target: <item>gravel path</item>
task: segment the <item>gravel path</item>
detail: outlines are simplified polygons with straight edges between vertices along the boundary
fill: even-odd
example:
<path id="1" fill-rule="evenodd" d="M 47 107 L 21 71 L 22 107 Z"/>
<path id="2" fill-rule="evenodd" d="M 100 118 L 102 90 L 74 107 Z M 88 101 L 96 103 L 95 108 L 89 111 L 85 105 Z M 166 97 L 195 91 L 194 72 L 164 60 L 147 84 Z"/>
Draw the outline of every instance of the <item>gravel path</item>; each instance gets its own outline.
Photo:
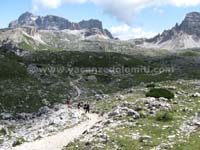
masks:
<path id="1" fill-rule="evenodd" d="M 95 125 L 95 124 L 101 120 L 101 119 L 98 115 L 94 114 L 87 114 L 89 120 L 87 120 L 83 122 L 72 128 L 67 129 L 52 136 L 46 137 L 36 141 L 28 143 L 25 143 L 19 146 L 12 148 L 12 150 L 60 150 L 65 146 L 76 139 L 80 137 L 84 131 L 89 129 Z"/>

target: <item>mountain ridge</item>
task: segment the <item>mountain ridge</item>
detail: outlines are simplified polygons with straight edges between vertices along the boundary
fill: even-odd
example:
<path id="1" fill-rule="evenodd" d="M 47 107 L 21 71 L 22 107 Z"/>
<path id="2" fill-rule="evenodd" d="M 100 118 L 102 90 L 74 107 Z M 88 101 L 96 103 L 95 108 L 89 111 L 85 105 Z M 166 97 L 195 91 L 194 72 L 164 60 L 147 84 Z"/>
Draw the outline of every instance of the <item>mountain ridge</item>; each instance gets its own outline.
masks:
<path id="1" fill-rule="evenodd" d="M 10 22 L 8 27 L 10 28 L 14 28 L 26 26 L 31 26 L 36 28 L 39 30 L 63 30 L 67 29 L 72 30 L 81 30 L 85 29 L 90 30 L 91 34 L 101 34 L 113 39 L 113 37 L 111 33 L 106 29 L 103 28 L 103 26 L 102 22 L 96 19 L 83 20 L 77 23 L 73 22 L 70 22 L 69 20 L 62 17 L 57 16 L 53 15 L 40 16 L 36 16 L 33 14 L 29 12 L 26 12 L 19 16 L 19 17 L 17 20 Z"/>
<path id="2" fill-rule="evenodd" d="M 191 12 L 187 14 L 186 15 L 184 19 L 180 24 L 176 23 L 176 25 L 170 29 L 168 30 L 164 30 L 160 35 L 160 33 L 152 38 L 148 39 L 136 39 L 135 42 L 138 46 L 152 48 L 158 48 L 172 50 L 182 49 L 193 48 L 199 48 L 200 46 L 200 13 L 198 12 Z"/>
<path id="3" fill-rule="evenodd" d="M 0 30 L 0 46 L 6 45 L 6 48 L 15 45 L 19 48 L 27 50 L 66 50 L 75 51 L 73 50 L 82 51 L 103 51 L 113 49 L 113 47 L 124 51 L 128 50 L 132 51 L 135 49 L 153 49 L 157 50 L 164 49 L 168 51 L 174 51 L 193 48 L 200 48 L 200 12 L 191 12 L 187 14 L 184 19 L 180 24 L 176 23 L 175 26 L 168 30 L 165 30 L 161 33 L 152 38 L 148 39 L 144 38 L 125 41 L 116 40 L 108 30 L 103 28 L 103 25 L 101 21 L 93 19 L 87 20 L 83 20 L 77 23 L 71 22 L 64 18 L 56 16 L 51 15 L 43 16 L 36 16 L 29 12 L 25 12 L 16 20 L 11 22 L 8 29 Z"/>

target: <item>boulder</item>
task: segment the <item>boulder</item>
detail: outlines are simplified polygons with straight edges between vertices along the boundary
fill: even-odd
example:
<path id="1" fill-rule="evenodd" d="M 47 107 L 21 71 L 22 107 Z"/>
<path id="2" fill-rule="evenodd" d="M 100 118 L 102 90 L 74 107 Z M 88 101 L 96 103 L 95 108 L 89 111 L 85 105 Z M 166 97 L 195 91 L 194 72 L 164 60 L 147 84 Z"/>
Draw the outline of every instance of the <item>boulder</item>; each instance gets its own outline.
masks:
<path id="1" fill-rule="evenodd" d="M 97 80 L 96 76 L 92 75 L 87 77 L 88 81 L 97 82 Z"/>
<path id="2" fill-rule="evenodd" d="M 9 113 L 1 113 L 0 116 L 3 120 L 9 120 L 13 119 L 13 115 Z"/>
<path id="3" fill-rule="evenodd" d="M 43 107 L 41 107 L 38 112 L 38 116 L 39 115 L 47 114 L 50 110 L 49 107 L 45 106 Z"/>
<path id="4" fill-rule="evenodd" d="M 19 120 L 25 120 L 33 118 L 33 115 L 32 114 L 24 113 L 20 113 L 18 114 L 17 114 L 15 118 Z"/>
<path id="5" fill-rule="evenodd" d="M 140 114 L 134 110 L 130 109 L 128 109 L 127 114 L 129 116 L 133 116 L 134 119 L 136 119 L 140 118 Z"/>
<path id="6" fill-rule="evenodd" d="M 196 93 L 189 95 L 192 97 L 200 97 L 200 93 L 196 92 Z"/>
<path id="7" fill-rule="evenodd" d="M 118 100 L 124 100 L 126 98 L 122 95 L 117 95 L 116 98 Z"/>
<path id="8" fill-rule="evenodd" d="M 151 136 L 145 135 L 144 136 L 140 136 L 139 141 L 142 142 L 146 142 L 151 139 Z"/>
<path id="9" fill-rule="evenodd" d="M 163 97 L 158 98 L 159 101 L 168 101 L 168 99 Z"/>
<path id="10" fill-rule="evenodd" d="M 96 94 L 95 97 L 95 99 L 99 101 L 99 100 L 103 100 L 103 96 L 99 94 Z"/>

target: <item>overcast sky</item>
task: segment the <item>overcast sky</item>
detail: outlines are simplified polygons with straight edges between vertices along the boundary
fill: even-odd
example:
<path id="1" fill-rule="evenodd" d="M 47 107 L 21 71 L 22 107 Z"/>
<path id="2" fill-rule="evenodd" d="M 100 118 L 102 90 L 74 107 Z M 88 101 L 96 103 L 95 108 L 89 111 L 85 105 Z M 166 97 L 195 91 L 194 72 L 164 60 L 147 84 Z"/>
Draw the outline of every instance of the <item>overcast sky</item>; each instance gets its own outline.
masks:
<path id="1" fill-rule="evenodd" d="M 70 21 L 79 22 L 80 20 L 92 18 L 102 20 L 104 27 L 110 30 L 114 36 L 116 36 L 122 39 L 127 39 L 145 37 L 151 37 L 165 29 L 169 29 L 177 23 L 179 23 L 183 20 L 186 13 L 194 11 L 200 11 L 200 0 L 1 0 L 0 11 L 1 9 L 0 18 L 0 28 L 7 27 L 9 22 L 18 18 L 20 14 L 24 13 L 26 11 L 32 12 L 37 15 L 45 15 L 49 14 L 64 17 L 70 20 Z"/>

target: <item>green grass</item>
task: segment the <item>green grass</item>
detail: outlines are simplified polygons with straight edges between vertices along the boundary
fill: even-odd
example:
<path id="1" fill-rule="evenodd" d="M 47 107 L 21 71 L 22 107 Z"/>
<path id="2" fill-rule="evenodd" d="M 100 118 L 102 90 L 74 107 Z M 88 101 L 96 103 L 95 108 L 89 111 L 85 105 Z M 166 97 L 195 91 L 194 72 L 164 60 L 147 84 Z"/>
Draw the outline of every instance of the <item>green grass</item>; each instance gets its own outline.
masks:
<path id="1" fill-rule="evenodd" d="M 172 150 L 196 150 L 200 149 L 200 135 L 199 137 L 200 132 L 198 130 L 197 132 L 192 134 L 186 141 L 187 142 L 181 143 L 177 142 L 173 148 L 170 149 Z"/>
<path id="2" fill-rule="evenodd" d="M 19 43 L 19 45 L 18 45 L 20 49 L 28 50 L 32 50 L 33 49 L 32 45 L 28 44 L 27 43 L 23 41 L 24 42 Z"/>

